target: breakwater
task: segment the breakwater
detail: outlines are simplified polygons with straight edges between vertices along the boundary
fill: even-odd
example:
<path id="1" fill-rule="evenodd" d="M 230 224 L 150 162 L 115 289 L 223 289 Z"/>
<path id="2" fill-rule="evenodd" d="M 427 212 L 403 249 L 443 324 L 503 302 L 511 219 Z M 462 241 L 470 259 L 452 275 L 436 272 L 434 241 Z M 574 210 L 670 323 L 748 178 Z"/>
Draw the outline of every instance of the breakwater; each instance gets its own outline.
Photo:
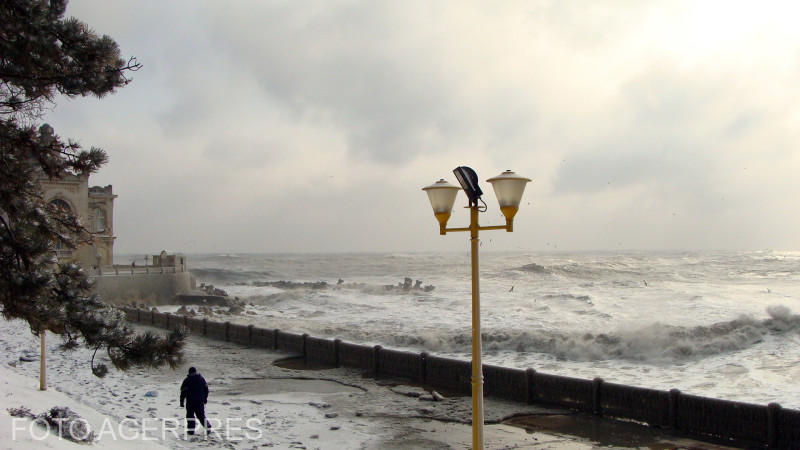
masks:
<path id="1" fill-rule="evenodd" d="M 782 408 L 779 404 L 760 405 L 685 394 L 676 389 L 665 391 L 604 382 L 600 377 L 590 380 L 543 373 L 532 369 L 523 370 L 489 365 L 483 365 L 485 395 L 513 401 L 550 405 L 619 420 L 633 421 L 655 427 L 674 430 L 678 434 L 695 437 L 728 440 L 733 444 L 749 447 L 800 448 L 800 411 Z M 353 368 L 377 375 L 402 377 L 417 383 L 466 395 L 471 393 L 471 362 L 439 357 L 425 353 L 417 353 L 357 344 L 264 328 L 132 308 L 122 308 L 130 321 L 167 329 L 182 327 L 199 335 L 249 346 L 301 355 L 309 362 Z"/>
<path id="2" fill-rule="evenodd" d="M 104 267 L 91 273 L 90 277 L 94 282 L 93 292 L 97 294 L 109 303 L 122 304 L 133 302 L 137 303 L 144 302 L 148 304 L 174 304 L 176 295 L 189 292 L 195 288 L 191 273 L 178 267 L 136 267 L 116 265 L 112 267 Z"/>

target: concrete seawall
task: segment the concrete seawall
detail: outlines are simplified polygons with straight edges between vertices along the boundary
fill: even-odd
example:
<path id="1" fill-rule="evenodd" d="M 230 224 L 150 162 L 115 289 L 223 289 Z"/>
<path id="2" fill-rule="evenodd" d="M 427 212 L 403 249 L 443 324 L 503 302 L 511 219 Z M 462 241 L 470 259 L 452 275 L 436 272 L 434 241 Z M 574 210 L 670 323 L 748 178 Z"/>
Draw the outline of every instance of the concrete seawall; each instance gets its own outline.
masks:
<path id="1" fill-rule="evenodd" d="M 129 270 L 112 270 L 91 277 L 95 282 L 94 292 L 98 294 L 104 301 L 115 304 L 128 304 L 132 302 L 156 305 L 174 303 L 175 296 L 182 293 L 190 292 L 193 288 L 192 278 L 190 272 L 175 271 L 174 268 L 166 268 L 162 274 L 160 268 L 152 268 L 146 271 L 140 270 L 135 271 Z"/>
<path id="2" fill-rule="evenodd" d="M 671 431 L 676 434 L 698 438 L 720 440 L 750 448 L 800 448 L 800 410 L 785 409 L 776 403 L 761 405 L 710 398 L 685 394 L 676 389 L 664 391 L 605 382 L 599 378 L 590 380 L 543 373 L 530 368 L 526 370 L 484 365 L 483 370 L 486 395 L 526 403 L 556 406 L 599 416 L 638 423 Z M 327 339 L 263 328 L 132 308 L 123 308 L 129 320 L 166 329 L 183 328 L 191 333 L 248 346 L 286 352 L 304 357 L 308 362 L 355 368 L 374 375 L 386 375 L 406 378 L 421 384 L 470 395 L 470 362 L 420 353 L 406 352 Z"/>

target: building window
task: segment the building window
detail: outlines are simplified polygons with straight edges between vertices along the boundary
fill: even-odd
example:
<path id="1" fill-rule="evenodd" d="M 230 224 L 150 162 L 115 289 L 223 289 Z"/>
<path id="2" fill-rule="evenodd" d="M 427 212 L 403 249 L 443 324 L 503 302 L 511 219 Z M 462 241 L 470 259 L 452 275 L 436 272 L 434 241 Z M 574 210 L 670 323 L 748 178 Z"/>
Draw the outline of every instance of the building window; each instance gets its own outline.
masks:
<path id="1" fill-rule="evenodd" d="M 57 208 L 64 210 L 67 213 L 71 213 L 71 208 L 67 202 L 61 199 L 56 198 L 49 203 Z"/>
<path id="2" fill-rule="evenodd" d="M 102 232 L 106 231 L 106 216 L 104 210 L 101 208 L 94 208 L 94 227 L 93 232 Z"/>

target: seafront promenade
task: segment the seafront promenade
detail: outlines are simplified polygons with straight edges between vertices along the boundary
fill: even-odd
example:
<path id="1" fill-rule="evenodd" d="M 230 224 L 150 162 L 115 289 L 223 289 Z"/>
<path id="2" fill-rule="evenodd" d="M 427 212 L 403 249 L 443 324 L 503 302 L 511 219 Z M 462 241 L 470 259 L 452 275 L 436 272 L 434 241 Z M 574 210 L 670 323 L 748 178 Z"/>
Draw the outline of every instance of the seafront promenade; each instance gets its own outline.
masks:
<path id="1" fill-rule="evenodd" d="M 483 370 L 486 397 L 513 402 L 519 405 L 534 405 L 557 408 L 590 416 L 638 423 L 669 432 L 672 436 L 687 436 L 708 441 L 733 445 L 785 448 L 797 445 L 800 440 L 800 411 L 781 408 L 778 404 L 758 405 L 684 394 L 677 390 L 664 391 L 607 383 L 601 379 L 587 380 L 552 374 L 539 373 L 532 369 L 524 370 L 485 365 Z M 406 380 L 410 383 L 464 396 L 469 394 L 470 365 L 468 361 L 455 360 L 422 353 L 403 352 L 376 346 L 367 346 L 256 327 L 132 308 L 124 308 L 130 320 L 162 328 L 183 327 L 197 335 L 253 347 L 285 352 L 307 364 L 330 368 L 347 367 L 373 377 L 391 377 Z"/>
<path id="2" fill-rule="evenodd" d="M 94 267 L 88 271 L 88 276 L 95 282 L 93 290 L 103 298 L 111 298 L 121 302 L 145 302 L 154 304 L 172 302 L 176 295 L 190 292 L 194 288 L 191 274 L 184 265 L 172 266 L 145 266 L 115 265 L 111 266 Z"/>
<path id="3" fill-rule="evenodd" d="M 38 363 L 16 363 L 3 369 L 15 375 L 13 389 L 4 393 L 1 401 L 3 409 L 54 393 L 63 395 L 57 401 L 82 413 L 98 431 L 105 416 L 114 422 L 116 434 L 104 433 L 93 448 L 151 448 L 158 444 L 168 448 L 385 449 L 466 449 L 471 445 L 470 397 L 446 395 L 443 399 L 433 401 L 428 390 L 394 377 L 365 377 L 361 371 L 345 368 L 321 369 L 285 361 L 286 354 L 192 335 L 187 339 L 184 365 L 176 369 L 135 369 L 128 372 L 112 371 L 103 379 L 94 378 L 87 365 L 92 353 L 84 348 L 67 354 L 56 349 L 57 340 L 50 340 L 48 361 L 50 377 L 48 393 L 37 392 Z M 725 448 L 720 446 L 672 436 L 665 432 L 635 425 L 596 419 L 566 410 L 486 398 L 486 449 L 588 449 L 600 446 L 607 448 Z M 183 411 L 178 404 L 177 389 L 189 366 L 196 366 L 208 381 L 211 392 L 206 411 L 218 430 L 207 437 L 188 438 L 183 432 Z M 37 342 L 22 322 L 1 322 L 0 341 L 10 358 L 36 348 Z M 17 440 L 5 440 L 7 448 L 74 448 L 74 444 L 55 438 L 39 442 L 21 431 L 17 431 Z M 117 431 L 117 426 L 125 426 L 123 434 Z"/>

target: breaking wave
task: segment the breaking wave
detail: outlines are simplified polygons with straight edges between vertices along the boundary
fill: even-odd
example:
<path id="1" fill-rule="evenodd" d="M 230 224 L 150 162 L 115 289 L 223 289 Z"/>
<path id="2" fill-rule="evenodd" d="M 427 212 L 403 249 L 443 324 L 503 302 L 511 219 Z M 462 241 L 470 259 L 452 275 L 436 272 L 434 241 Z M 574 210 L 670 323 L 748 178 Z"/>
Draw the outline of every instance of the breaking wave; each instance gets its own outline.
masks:
<path id="1" fill-rule="evenodd" d="M 344 283 L 343 281 L 338 284 L 329 283 L 325 281 L 305 282 L 298 282 L 292 281 L 280 280 L 278 281 L 255 281 L 248 283 L 234 283 L 237 284 L 243 284 L 257 288 L 278 289 L 282 291 L 294 291 L 302 294 L 295 297 L 299 299 L 303 297 L 306 293 L 315 291 L 341 295 L 346 295 L 353 293 L 372 295 L 420 295 L 429 293 L 435 290 L 437 286 L 431 285 L 423 285 L 421 280 L 417 280 L 417 284 L 408 283 L 407 285 L 400 283 L 394 285 L 390 284 L 381 285 L 377 284 L 359 283 Z"/>
<path id="2" fill-rule="evenodd" d="M 516 270 L 540 274 L 551 274 L 552 272 L 544 266 L 535 263 L 531 263 L 520 267 Z"/>
<path id="3" fill-rule="evenodd" d="M 536 263 L 529 263 L 515 269 L 519 271 L 541 275 L 552 275 L 583 279 L 604 279 L 610 277 L 638 278 L 644 275 L 638 271 L 632 269 L 629 265 L 620 263 L 596 263 L 589 265 L 571 262 L 564 264 L 559 264 L 547 266 Z"/>
<path id="4" fill-rule="evenodd" d="M 800 315 L 793 315 L 786 306 L 772 306 L 766 309 L 770 318 L 761 320 L 743 316 L 731 321 L 717 323 L 707 326 L 685 327 L 656 323 L 640 328 L 609 333 L 563 333 L 540 330 L 513 332 L 487 330 L 482 334 L 484 351 L 503 351 L 532 352 L 550 354 L 561 360 L 581 361 L 626 360 L 653 363 L 670 363 L 696 360 L 719 354 L 743 350 L 762 342 L 767 335 L 780 335 L 800 332 Z M 392 343 L 403 346 L 422 347 L 430 351 L 469 352 L 471 345 L 471 335 L 467 332 L 458 335 L 442 336 L 432 334 L 425 336 L 394 336 Z"/>
<path id="5" fill-rule="evenodd" d="M 287 290 L 265 295 L 259 295 L 247 297 L 246 301 L 255 305 L 270 306 L 275 306 L 287 302 L 293 302 L 301 300 L 309 300 L 305 292 L 300 290 Z"/>
<path id="6" fill-rule="evenodd" d="M 252 271 L 232 270 L 216 268 L 193 268 L 189 270 L 193 276 L 200 281 L 221 284 L 233 284 L 249 282 L 255 279 L 262 279 L 271 277 L 272 273 L 265 271 Z"/>
<path id="7" fill-rule="evenodd" d="M 517 270 L 540 275 L 555 275 L 568 276 L 582 278 L 595 278 L 601 275 L 601 269 L 597 266 L 586 266 L 576 263 L 560 264 L 547 266 L 536 263 L 530 263 L 517 268 Z"/>
<path id="8" fill-rule="evenodd" d="M 554 301 L 559 301 L 569 300 L 582 302 L 588 305 L 592 305 L 591 296 L 587 295 L 578 295 L 572 294 L 566 293 L 568 294 L 546 294 L 541 296 L 541 299 L 545 300 Z"/>

